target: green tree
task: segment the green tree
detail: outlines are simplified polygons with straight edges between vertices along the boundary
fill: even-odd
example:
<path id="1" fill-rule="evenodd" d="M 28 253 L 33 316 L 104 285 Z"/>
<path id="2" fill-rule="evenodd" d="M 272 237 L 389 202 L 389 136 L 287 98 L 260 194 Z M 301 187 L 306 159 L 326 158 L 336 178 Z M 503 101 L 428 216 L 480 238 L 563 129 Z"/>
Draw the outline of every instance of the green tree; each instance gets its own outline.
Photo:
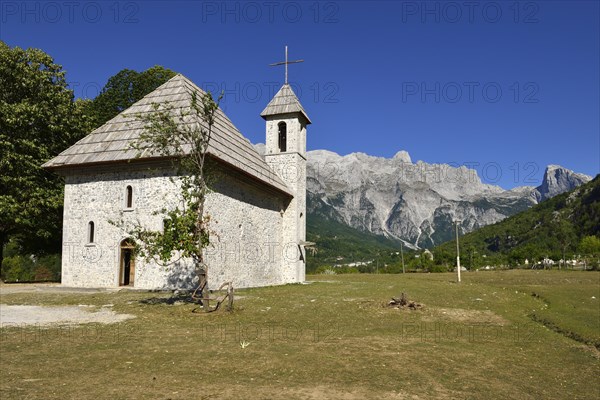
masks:
<path id="1" fill-rule="evenodd" d="M 559 269 L 562 266 L 566 266 L 566 254 L 567 252 L 577 240 L 577 237 L 574 229 L 571 223 L 564 219 L 561 219 L 553 224 L 552 229 L 553 233 L 556 238 L 560 248 L 561 262 L 559 265 Z"/>
<path id="2" fill-rule="evenodd" d="M 592 258 L 600 256 L 600 238 L 594 235 L 589 235 L 591 236 L 586 236 L 582 238 L 580 243 L 579 248 L 584 257 L 585 264 L 587 268 L 587 262 L 588 258 Z"/>
<path id="3" fill-rule="evenodd" d="M 171 210 L 163 209 L 158 212 L 164 216 L 164 229 L 160 231 L 152 231 L 138 225 L 129 233 L 137 239 L 139 255 L 152 259 L 163 265 L 169 265 L 175 254 L 192 259 L 199 282 L 199 291 L 203 298 L 206 311 L 210 310 L 209 300 L 205 297 L 208 280 L 208 266 L 204 261 L 203 249 L 210 244 L 210 232 L 209 228 L 210 216 L 205 213 L 205 199 L 208 192 L 206 158 L 220 98 L 215 102 L 210 93 L 199 95 L 194 91 L 189 109 L 182 109 L 177 111 L 168 105 L 152 104 L 155 112 L 137 116 L 145 124 L 145 128 L 132 146 L 140 155 L 144 152 L 172 159 L 179 176 L 181 184 L 181 206 Z M 190 119 L 196 123 L 190 124 Z"/>
<path id="4" fill-rule="evenodd" d="M 95 127 L 100 126 L 109 120 L 113 118 L 152 91 L 176 75 L 174 71 L 157 65 L 143 72 L 139 72 L 129 69 L 124 69 L 119 72 L 110 78 L 99 94 L 87 107 L 88 116 L 93 119 Z"/>
<path id="5" fill-rule="evenodd" d="M 0 265 L 5 244 L 12 238 L 17 241 L 24 252 L 44 253 L 58 252 L 60 248 L 63 195 L 63 182 L 59 177 L 41 168 L 42 164 L 81 138 L 88 128 L 87 121 L 74 101 L 72 91 L 68 89 L 64 71 L 50 56 L 39 49 L 11 47 L 0 40 L 0 121 Z"/>

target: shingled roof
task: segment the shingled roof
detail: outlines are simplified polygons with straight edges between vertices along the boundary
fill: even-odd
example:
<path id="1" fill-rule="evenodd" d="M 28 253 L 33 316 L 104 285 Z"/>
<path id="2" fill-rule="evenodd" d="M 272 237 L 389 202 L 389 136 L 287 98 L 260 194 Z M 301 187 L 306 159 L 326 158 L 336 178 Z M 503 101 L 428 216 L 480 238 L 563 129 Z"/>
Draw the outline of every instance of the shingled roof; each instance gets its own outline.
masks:
<path id="1" fill-rule="evenodd" d="M 44 168 L 57 169 L 131 161 L 137 158 L 137 150 L 131 148 L 130 143 L 137 138 L 144 128 L 144 123 L 135 116 L 153 112 L 153 103 L 168 104 L 175 110 L 189 108 L 191 103 L 192 93 L 197 92 L 199 96 L 205 92 L 184 76 L 178 74 L 112 119 L 43 165 Z M 272 170 L 250 143 L 219 108 L 216 117 L 208 152 L 213 157 L 257 180 L 291 196 L 289 188 Z M 156 158 L 149 154 L 142 154 L 140 159 Z"/>
<path id="2" fill-rule="evenodd" d="M 280 89 L 262 112 L 260 115 L 265 118 L 270 115 L 275 115 L 291 113 L 300 113 L 306 120 L 308 124 L 312 124 L 310 120 L 297 97 L 293 91 L 290 85 L 286 83 Z"/>

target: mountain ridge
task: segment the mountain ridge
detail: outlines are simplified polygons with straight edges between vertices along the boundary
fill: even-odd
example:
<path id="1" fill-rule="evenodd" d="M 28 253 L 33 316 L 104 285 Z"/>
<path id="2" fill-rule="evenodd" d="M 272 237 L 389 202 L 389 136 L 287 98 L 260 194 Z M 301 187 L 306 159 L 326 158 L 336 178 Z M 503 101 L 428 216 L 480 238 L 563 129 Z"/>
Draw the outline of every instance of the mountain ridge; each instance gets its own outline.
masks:
<path id="1" fill-rule="evenodd" d="M 428 248 L 452 238 L 453 221 L 459 219 L 462 230 L 469 232 L 501 220 L 531 207 L 539 202 L 589 181 L 591 177 L 557 166 L 550 166 L 546 172 L 544 182 L 536 187 L 528 186 L 516 187 L 509 190 L 482 182 L 476 170 L 461 166 L 453 166 L 446 164 L 430 164 L 423 161 L 411 162 L 409 153 L 401 151 L 391 158 L 370 156 L 364 153 L 352 153 L 345 156 L 326 150 L 316 150 L 307 153 L 308 160 L 307 169 L 309 200 L 309 213 L 321 213 L 322 217 L 331 218 L 360 230 L 400 240 L 412 248 Z M 318 210 L 313 207 L 316 198 L 333 209 L 323 213 L 325 207 L 321 206 Z"/>
<path id="2" fill-rule="evenodd" d="M 391 158 L 372 156 L 362 152 L 340 155 L 330 150 L 312 150 L 307 153 L 307 214 L 315 218 L 339 222 L 358 230 L 402 241 L 409 248 L 430 248 L 452 238 L 454 220 L 459 220 L 462 232 L 469 232 L 500 221 L 547 199 L 590 181 L 592 177 L 572 171 L 557 165 L 550 165 L 546 169 L 542 183 L 538 186 L 520 186 L 507 190 L 495 185 L 483 183 L 476 170 L 463 166 L 429 163 L 419 160 L 413 163 L 408 152 L 400 150 Z M 264 153 L 264 145 L 254 145 L 260 153 Z"/>

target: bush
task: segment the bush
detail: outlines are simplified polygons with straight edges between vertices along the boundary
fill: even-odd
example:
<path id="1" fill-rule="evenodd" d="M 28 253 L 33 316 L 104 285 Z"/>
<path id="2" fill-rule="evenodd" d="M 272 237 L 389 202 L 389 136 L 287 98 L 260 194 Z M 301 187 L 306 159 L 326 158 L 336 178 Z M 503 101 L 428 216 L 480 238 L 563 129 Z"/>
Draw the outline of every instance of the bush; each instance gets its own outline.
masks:
<path id="1" fill-rule="evenodd" d="M 361 265 L 358 267 L 358 271 L 361 273 L 375 273 L 376 269 L 376 267 L 371 264 L 366 264 L 368 265 Z"/>
<path id="2" fill-rule="evenodd" d="M 61 256 L 58 254 L 53 254 L 42 257 L 36 262 L 36 266 L 34 278 L 35 281 L 60 281 L 61 275 Z"/>
<path id="3" fill-rule="evenodd" d="M 449 272 L 450 270 L 449 268 L 443 265 L 434 265 L 427 267 L 427 272 L 432 272 L 436 273 L 443 272 Z"/>
<path id="4" fill-rule="evenodd" d="M 34 263 L 31 257 L 25 257 L 16 255 L 10 257 L 4 258 L 2 265 L 2 275 L 6 282 L 13 282 L 32 281 L 34 277 Z"/>
<path id="5" fill-rule="evenodd" d="M 315 271 L 314 273 L 316 274 L 335 275 L 336 273 L 331 266 L 319 266 Z"/>
<path id="6" fill-rule="evenodd" d="M 61 269 L 61 262 L 60 255 L 56 254 L 42 257 L 37 259 L 33 256 L 14 255 L 4 258 L 1 270 L 4 281 L 9 282 L 55 281 L 60 281 Z"/>
<path id="7" fill-rule="evenodd" d="M 389 274 L 398 274 L 403 272 L 401 264 L 392 264 L 394 265 L 389 265 L 385 267 L 384 266 L 383 272 Z"/>

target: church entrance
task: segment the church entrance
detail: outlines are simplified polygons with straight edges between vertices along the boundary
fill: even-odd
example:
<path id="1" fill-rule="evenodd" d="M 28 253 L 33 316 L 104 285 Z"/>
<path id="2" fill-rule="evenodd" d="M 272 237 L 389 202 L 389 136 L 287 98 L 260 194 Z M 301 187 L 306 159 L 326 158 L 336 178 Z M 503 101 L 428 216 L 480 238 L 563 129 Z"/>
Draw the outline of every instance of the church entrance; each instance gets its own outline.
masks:
<path id="1" fill-rule="evenodd" d="M 134 286 L 135 267 L 134 248 L 134 242 L 130 239 L 126 239 L 121 242 L 120 247 L 120 267 L 119 282 L 119 286 Z"/>

